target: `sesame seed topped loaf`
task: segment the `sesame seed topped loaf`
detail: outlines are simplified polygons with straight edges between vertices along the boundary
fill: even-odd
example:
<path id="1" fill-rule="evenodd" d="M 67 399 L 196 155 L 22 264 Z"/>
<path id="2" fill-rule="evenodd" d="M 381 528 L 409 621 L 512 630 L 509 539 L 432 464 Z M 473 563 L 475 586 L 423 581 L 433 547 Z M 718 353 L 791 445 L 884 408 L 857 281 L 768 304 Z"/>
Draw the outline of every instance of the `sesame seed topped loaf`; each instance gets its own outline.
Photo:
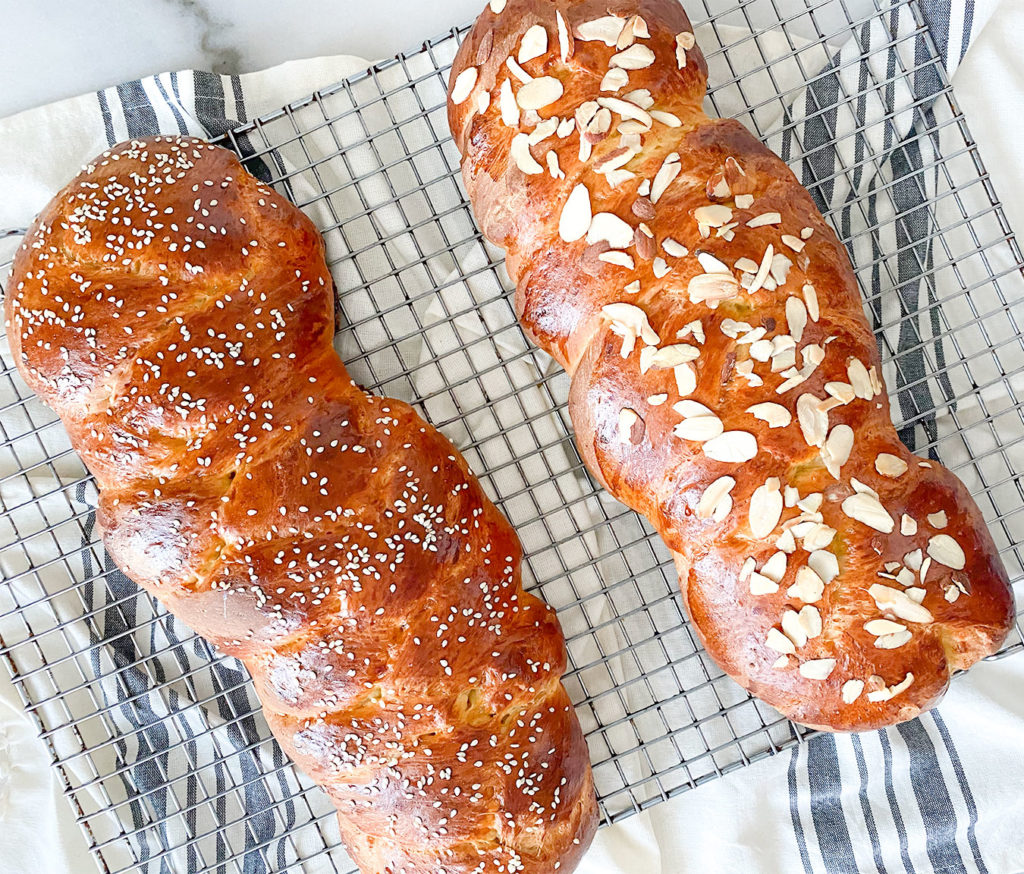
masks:
<path id="1" fill-rule="evenodd" d="M 908 452 L 892 423 L 877 350 L 844 248 L 789 169 L 736 121 L 709 118 L 702 110 L 708 69 L 678 0 L 492 0 L 461 45 L 450 76 L 448 114 L 475 214 L 486 237 L 504 248 L 525 332 L 573 375 L 569 407 L 581 454 L 595 477 L 616 497 L 648 518 L 674 553 L 685 607 L 708 652 L 737 682 L 796 722 L 832 730 L 865 730 L 912 718 L 937 702 L 953 674 L 998 649 L 1011 627 L 1013 607 L 1009 583 L 981 514 L 963 485 L 946 468 Z"/>
<path id="2" fill-rule="evenodd" d="M 106 549 L 118 566 L 191 627 L 248 667 L 271 728 L 285 751 L 327 792 L 338 808 L 343 841 L 363 872 L 451 874 L 570 871 L 593 836 L 596 806 L 586 743 L 560 679 L 566 664 L 564 641 L 552 610 L 521 588 L 519 540 L 454 448 L 405 403 L 369 395 L 354 385 L 332 347 L 334 294 L 320 236 L 302 212 L 244 171 L 234 154 L 194 139 L 158 138 L 124 143 L 103 154 L 52 200 L 33 225 L 16 257 L 5 306 L 11 350 L 27 383 L 56 411 L 100 488 L 98 518 Z"/>

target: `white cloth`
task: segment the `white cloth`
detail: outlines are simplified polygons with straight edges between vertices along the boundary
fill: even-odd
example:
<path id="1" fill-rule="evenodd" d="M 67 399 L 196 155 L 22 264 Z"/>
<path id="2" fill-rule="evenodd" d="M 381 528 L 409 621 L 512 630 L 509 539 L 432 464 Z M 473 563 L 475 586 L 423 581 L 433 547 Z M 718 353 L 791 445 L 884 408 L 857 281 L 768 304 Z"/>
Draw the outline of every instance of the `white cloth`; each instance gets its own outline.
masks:
<path id="1" fill-rule="evenodd" d="M 797 830 L 811 836 L 820 825 L 808 805 L 807 783 L 818 779 L 821 760 L 805 746 L 742 769 L 601 831 L 580 869 L 588 874 L 722 870 L 780 872 L 837 870 L 834 856 L 828 856 L 828 841 L 797 840 Z M 957 680 L 940 711 L 954 754 L 936 722 L 923 723 L 947 788 L 963 870 L 1008 874 L 1024 869 L 1024 844 L 1018 836 L 1024 810 L 1024 756 L 1024 655 L 977 666 L 968 677 Z M 913 871 L 939 870 L 924 821 L 926 804 L 914 794 L 920 777 L 906 751 L 916 740 L 897 732 L 862 736 L 856 747 L 841 740 L 835 750 L 840 804 L 859 870 Z M 10 684 L 3 678 L 0 691 L 0 874 L 34 870 L 56 872 L 84 871 L 84 845 L 54 775 Z M 1012 34 L 1024 32 L 1024 8 L 1013 0 L 1005 0 L 956 72 L 954 83 L 997 188 L 1016 226 L 1024 227 L 1024 210 L 1014 195 L 1024 191 L 1024 173 L 1016 157 L 1024 126 L 1024 80 Z M 95 94 L 0 120 L 0 227 L 22 227 L 83 161 L 107 146 L 96 120 Z M 243 78 L 248 116 L 261 114 L 366 66 L 360 59 L 328 58 L 289 64 Z M 444 310 L 427 306 L 424 318 L 443 320 Z M 793 70 L 793 81 L 780 87 L 799 87 L 800 70 Z M 447 411 L 440 403 L 431 413 L 443 417 Z M 446 292 L 449 305 L 457 292 Z"/>

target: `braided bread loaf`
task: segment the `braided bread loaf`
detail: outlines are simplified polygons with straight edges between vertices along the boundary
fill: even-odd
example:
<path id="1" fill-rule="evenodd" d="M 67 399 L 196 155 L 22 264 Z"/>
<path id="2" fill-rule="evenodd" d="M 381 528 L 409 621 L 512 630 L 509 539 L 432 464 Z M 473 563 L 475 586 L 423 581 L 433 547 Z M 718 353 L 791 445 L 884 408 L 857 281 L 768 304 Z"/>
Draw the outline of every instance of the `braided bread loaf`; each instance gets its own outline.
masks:
<path id="1" fill-rule="evenodd" d="M 980 512 L 961 483 L 939 464 L 916 457 L 901 444 L 892 423 L 877 350 L 844 248 L 788 168 L 735 121 L 711 119 L 701 110 L 708 71 L 682 7 L 666 0 L 492 0 L 460 48 L 449 81 L 449 117 L 474 211 L 486 237 L 504 248 L 526 333 L 573 375 L 569 406 L 580 450 L 590 470 L 613 495 L 648 518 L 674 553 L 685 607 L 709 654 L 740 684 L 797 722 L 833 730 L 866 730 L 913 717 L 937 702 L 954 673 L 997 649 L 1011 626 L 1013 610 L 1007 579 Z"/>
<path id="2" fill-rule="evenodd" d="M 596 807 L 586 743 L 559 677 L 566 665 L 564 643 L 553 612 L 521 587 L 519 541 L 454 448 L 405 403 L 370 396 L 354 385 L 332 347 L 334 297 L 320 237 L 303 213 L 244 171 L 234 154 L 194 139 L 158 138 L 125 143 L 102 155 L 54 198 L 31 228 L 16 258 L 5 306 L 12 352 L 27 383 L 56 411 L 100 488 L 98 517 L 106 548 L 119 567 L 209 641 L 245 662 L 280 746 L 332 797 L 348 851 L 364 872 L 547 872 L 572 869 L 594 833 Z"/>

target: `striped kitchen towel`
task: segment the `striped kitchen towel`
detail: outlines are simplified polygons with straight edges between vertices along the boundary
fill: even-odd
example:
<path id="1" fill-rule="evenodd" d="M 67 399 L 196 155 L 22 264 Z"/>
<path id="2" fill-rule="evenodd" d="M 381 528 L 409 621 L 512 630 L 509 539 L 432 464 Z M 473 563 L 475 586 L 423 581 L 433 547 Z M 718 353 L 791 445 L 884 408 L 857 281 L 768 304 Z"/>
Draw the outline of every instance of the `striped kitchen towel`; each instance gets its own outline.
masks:
<path id="1" fill-rule="evenodd" d="M 852 737 L 824 735 L 603 830 L 580 870 L 589 874 L 698 871 L 833 872 L 1014 874 L 1024 869 L 1024 842 L 1016 832 L 1024 814 L 1024 704 L 1024 657 L 982 666 L 966 681 L 957 683 L 942 711 L 893 730 Z M 83 745 L 116 760 L 117 780 L 100 780 L 88 772 L 88 757 L 64 756 L 95 809 L 110 810 L 111 828 L 93 836 L 110 871 L 136 867 L 147 874 L 210 871 L 346 871 L 343 853 L 319 854 L 338 840 L 328 801 L 293 773 L 270 738 L 244 669 L 219 656 L 172 617 L 165 616 L 108 562 L 96 544 L 91 486 L 82 483 L 67 498 L 84 521 L 84 538 L 55 545 L 76 557 L 84 618 L 67 622 L 97 683 L 104 718 L 85 723 Z M 943 87 L 934 52 L 951 75 L 997 3 L 967 0 L 923 0 L 865 18 L 846 42 L 823 50 L 821 69 L 806 71 L 810 85 L 791 86 L 768 143 L 787 159 L 848 243 L 887 355 L 887 380 L 905 422 L 903 438 L 926 454 L 955 427 L 955 390 L 941 365 L 947 357 L 932 267 L 945 256 L 934 239 L 936 198 L 945 183 L 936 164 L 949 118 L 933 98 Z M 192 71 L 149 77 L 0 123 L 0 227 L 22 227 L 82 161 L 119 140 L 158 133 L 188 133 L 212 138 L 365 66 L 353 59 L 320 59 L 241 78 Z M 704 48 L 744 37 L 725 25 L 698 28 Z M 385 164 L 416 152 L 421 144 L 411 138 L 378 157 Z M 35 479 L 31 491 L 64 503 L 59 484 Z M 73 659 L 51 669 L 55 685 L 84 666 Z M 37 574 L 54 574 L 54 587 L 67 586 L 61 562 L 50 561 Z M 768 10 L 807 9 L 805 0 L 768 0 Z M 778 83 L 767 81 L 765 94 L 743 93 L 748 105 L 778 95 Z M 287 158 L 270 152 L 261 158 L 287 170 Z M 25 505 L 25 498 L 4 492 L 4 506 Z M 302 179 L 294 179 L 290 197 L 303 202 Z M 883 159 L 865 161 L 864 137 L 872 137 L 872 153 Z M 40 870 L 62 870 L 44 858 Z M 547 475 L 538 461 L 537 483 Z"/>

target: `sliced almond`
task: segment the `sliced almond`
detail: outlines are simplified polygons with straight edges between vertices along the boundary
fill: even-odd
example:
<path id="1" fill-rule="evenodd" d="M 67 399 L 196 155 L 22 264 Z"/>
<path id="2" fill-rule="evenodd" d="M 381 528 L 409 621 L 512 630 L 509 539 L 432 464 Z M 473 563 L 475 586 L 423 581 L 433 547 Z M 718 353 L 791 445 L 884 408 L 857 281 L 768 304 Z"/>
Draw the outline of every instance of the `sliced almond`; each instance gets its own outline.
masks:
<path id="1" fill-rule="evenodd" d="M 586 242 L 590 244 L 605 241 L 613 248 L 621 249 L 630 246 L 634 237 L 634 228 L 622 219 L 612 213 L 601 212 L 594 215 L 586 235 Z"/>
<path id="2" fill-rule="evenodd" d="M 765 577 L 775 583 L 781 583 L 786 572 L 788 559 L 786 553 L 780 551 L 775 553 L 768 559 L 760 570 L 760 573 Z"/>
<path id="3" fill-rule="evenodd" d="M 824 387 L 826 392 L 832 397 L 839 401 L 844 405 L 853 401 L 856 395 L 851 385 L 844 382 L 827 382 Z"/>
<path id="4" fill-rule="evenodd" d="M 732 463 L 741 463 L 751 460 L 756 456 L 758 449 L 756 438 L 747 431 L 725 431 L 704 443 L 702 448 L 705 455 L 714 460 Z"/>
<path id="5" fill-rule="evenodd" d="M 531 146 L 536 145 L 551 136 L 557 128 L 559 120 L 556 116 L 540 122 L 528 136 L 528 140 Z"/>
<path id="6" fill-rule="evenodd" d="M 600 84 L 600 90 L 603 92 L 615 92 L 628 85 L 629 79 L 627 71 L 620 68 L 611 68 L 604 76 Z"/>
<path id="7" fill-rule="evenodd" d="M 921 549 L 919 548 L 905 554 L 904 561 L 908 568 L 915 572 L 919 571 L 922 565 L 923 559 L 923 555 Z"/>
<path id="8" fill-rule="evenodd" d="M 627 19 L 614 15 L 609 15 L 581 23 L 577 28 L 577 37 L 583 41 L 599 41 L 610 47 L 615 47 Z"/>
<path id="9" fill-rule="evenodd" d="M 568 59 L 572 49 L 569 32 L 564 19 L 560 11 L 556 11 L 556 21 L 560 52 L 560 59 L 564 64 Z"/>
<path id="10" fill-rule="evenodd" d="M 850 484 L 856 492 L 870 495 L 876 499 L 880 499 L 877 491 L 872 488 L 855 477 L 851 477 Z"/>
<path id="11" fill-rule="evenodd" d="M 524 174 L 533 175 L 544 172 L 544 167 L 535 160 L 531 154 L 528 135 L 523 132 L 513 137 L 510 147 L 510 154 L 515 164 Z"/>
<path id="12" fill-rule="evenodd" d="M 941 510 L 932 514 L 928 514 L 926 518 L 930 526 L 936 529 L 944 529 L 948 523 L 948 518 L 946 512 Z"/>
<path id="13" fill-rule="evenodd" d="M 677 115 L 664 110 L 652 109 L 649 112 L 652 119 L 671 128 L 677 128 L 682 126 L 682 122 Z"/>
<path id="14" fill-rule="evenodd" d="M 696 256 L 701 266 L 705 273 L 721 274 L 732 276 L 729 266 L 708 252 L 703 251 L 699 251 Z"/>
<path id="15" fill-rule="evenodd" d="M 639 364 L 640 372 L 641 374 L 645 374 L 651 369 L 651 360 L 657 350 L 656 347 L 650 346 L 645 346 L 641 348 Z"/>
<path id="16" fill-rule="evenodd" d="M 773 626 L 768 631 L 765 642 L 766 646 L 782 654 L 795 654 L 796 649 L 793 643 L 788 637 Z"/>
<path id="17" fill-rule="evenodd" d="M 744 257 L 742 257 L 735 262 L 734 267 L 743 272 L 752 274 L 757 272 L 759 264 L 751 259 Z"/>
<path id="18" fill-rule="evenodd" d="M 600 261 L 612 264 L 632 270 L 635 266 L 634 259 L 628 253 L 617 250 L 609 250 L 601 253 L 597 256 Z"/>
<path id="19" fill-rule="evenodd" d="M 901 624 L 885 619 L 876 619 L 866 622 L 864 625 L 865 630 L 870 634 L 877 636 L 902 632 L 908 630 Z"/>
<path id="20" fill-rule="evenodd" d="M 683 32 L 676 35 L 676 49 L 675 51 L 678 69 L 684 69 L 687 63 L 686 52 L 695 46 L 695 39 L 693 34 L 689 32 Z"/>
<path id="21" fill-rule="evenodd" d="M 696 511 L 698 518 L 707 519 L 712 517 L 716 508 L 722 500 L 728 496 L 736 484 L 736 480 L 730 476 L 722 476 L 717 479 L 705 489 L 701 497 Z"/>
<path id="22" fill-rule="evenodd" d="M 791 598 L 796 598 L 808 604 L 817 603 L 822 598 L 825 586 L 824 582 L 813 569 L 808 566 L 798 568 L 794 582 L 787 591 L 787 595 Z"/>
<path id="23" fill-rule="evenodd" d="M 881 453 L 876 459 L 875 468 L 878 473 L 889 478 L 897 478 L 905 473 L 908 468 L 908 464 L 902 459 L 897 456 L 887 453 Z"/>
<path id="24" fill-rule="evenodd" d="M 835 479 L 839 479 L 842 467 L 848 460 L 854 444 L 854 431 L 849 425 L 839 424 L 832 428 L 829 433 L 821 452 L 826 468 Z"/>
<path id="25" fill-rule="evenodd" d="M 504 79 L 501 85 L 499 95 L 499 106 L 502 120 L 505 125 L 512 127 L 518 127 L 520 116 L 520 111 L 512 89 L 511 80 Z"/>
<path id="26" fill-rule="evenodd" d="M 671 238 L 667 238 L 662 241 L 662 248 L 666 254 L 672 257 L 685 257 L 689 254 L 689 250 L 684 246 Z"/>
<path id="27" fill-rule="evenodd" d="M 797 237 L 787 234 L 782 234 L 781 239 L 782 243 L 794 251 L 798 253 L 802 251 L 805 245 L 804 241 Z"/>
<path id="28" fill-rule="evenodd" d="M 822 505 L 824 496 L 821 492 L 813 492 L 797 501 L 797 507 L 804 511 L 805 513 L 810 514 L 816 513 Z"/>
<path id="29" fill-rule="evenodd" d="M 847 704 L 851 704 L 859 698 L 864 689 L 864 681 L 857 679 L 853 679 L 844 683 L 841 692 L 843 702 Z"/>
<path id="30" fill-rule="evenodd" d="M 849 381 L 853 388 L 857 397 L 867 400 L 872 400 L 874 393 L 868 371 L 865 366 L 859 359 L 853 358 L 848 362 L 847 369 Z"/>
<path id="31" fill-rule="evenodd" d="M 783 614 L 781 619 L 781 623 L 783 631 L 798 649 L 804 646 L 807 641 L 807 634 L 797 612 L 788 608 Z"/>
<path id="32" fill-rule="evenodd" d="M 634 439 L 634 429 L 638 424 L 642 424 L 642 419 L 633 409 L 625 407 L 620 410 L 618 418 L 618 424 L 619 438 L 620 442 L 627 444 L 637 443 L 639 440 Z"/>
<path id="33" fill-rule="evenodd" d="M 800 664 L 799 671 L 802 676 L 808 679 L 823 681 L 827 679 L 833 671 L 836 665 L 836 660 L 831 658 L 818 659 L 806 661 Z"/>
<path id="34" fill-rule="evenodd" d="M 658 406 L 663 405 L 667 400 L 669 396 L 665 393 L 657 393 L 659 394 L 654 394 L 647 397 L 647 403 L 652 406 Z"/>
<path id="35" fill-rule="evenodd" d="M 724 428 L 720 419 L 716 416 L 701 416 L 686 419 L 674 426 L 673 433 L 681 439 L 704 443 L 722 435 Z"/>
<path id="36" fill-rule="evenodd" d="M 622 49 L 632 45 L 638 37 L 646 39 L 650 36 L 646 23 L 642 17 L 638 15 L 634 15 L 627 20 L 622 30 L 616 44 L 617 48 Z"/>
<path id="37" fill-rule="evenodd" d="M 652 118 L 648 112 L 639 106 L 629 101 L 616 97 L 598 97 L 597 101 L 600 106 L 614 113 L 619 114 L 622 118 L 635 120 L 643 126 L 643 131 L 649 130 L 653 124 Z"/>
<path id="38" fill-rule="evenodd" d="M 778 403 L 765 402 L 750 406 L 745 411 L 759 420 L 766 422 L 770 428 L 784 427 L 789 425 L 792 420 L 792 416 L 788 409 Z"/>
<path id="39" fill-rule="evenodd" d="M 772 477 L 754 491 L 751 497 L 749 508 L 749 525 L 753 536 L 760 540 L 766 539 L 776 527 L 781 517 L 783 506 L 783 501 L 778 478 Z"/>
<path id="40" fill-rule="evenodd" d="M 828 413 L 822 411 L 818 397 L 806 392 L 797 399 L 797 416 L 805 442 L 811 447 L 820 447 L 824 445 L 828 428 Z"/>
<path id="41" fill-rule="evenodd" d="M 791 531 L 786 528 L 776 540 L 775 544 L 778 549 L 788 554 L 792 554 L 796 549 L 796 544 L 795 539 Z"/>
<path id="42" fill-rule="evenodd" d="M 545 156 L 545 161 L 547 165 L 549 174 L 554 179 L 565 179 L 565 173 L 560 169 L 557 153 L 553 150 L 549 150 Z"/>
<path id="43" fill-rule="evenodd" d="M 712 273 L 699 274 L 691 278 L 687 287 L 689 299 L 692 303 L 706 303 L 710 306 L 715 307 L 721 302 L 733 298 L 739 293 L 740 287 L 735 278 L 731 275 Z"/>
<path id="44" fill-rule="evenodd" d="M 714 201 L 721 201 L 729 199 L 732 195 L 731 188 L 723 170 L 718 170 L 711 175 L 706 183 L 705 190 L 708 199 Z"/>
<path id="45" fill-rule="evenodd" d="M 729 207 L 718 204 L 703 205 L 694 210 L 694 217 L 699 223 L 708 225 L 712 227 L 719 227 L 730 221 L 732 217 L 732 211 Z"/>
<path id="46" fill-rule="evenodd" d="M 652 270 L 656 278 L 660 279 L 667 275 L 671 270 L 671 269 L 665 260 L 659 256 L 653 259 Z"/>
<path id="47" fill-rule="evenodd" d="M 696 375 L 696 371 L 692 364 L 684 363 L 675 367 L 673 371 L 678 393 L 682 397 L 686 397 L 696 390 L 697 382 Z"/>
<path id="48" fill-rule="evenodd" d="M 517 104 L 524 110 L 539 110 L 557 101 L 563 94 L 563 85 L 557 78 L 542 75 L 521 86 L 516 95 Z"/>
<path id="49" fill-rule="evenodd" d="M 710 416 L 717 417 L 715 413 L 705 405 L 693 400 L 683 400 L 673 404 L 672 409 L 684 418 L 689 418 L 703 416 Z"/>
<path id="50" fill-rule="evenodd" d="M 721 322 L 720 329 L 724 335 L 736 340 L 740 335 L 751 331 L 751 326 L 745 322 L 738 322 L 730 318 L 726 318 Z"/>
<path id="51" fill-rule="evenodd" d="M 864 493 L 857 493 L 846 498 L 841 505 L 843 512 L 850 518 L 884 533 L 891 533 L 895 525 L 894 520 L 877 498 L 870 494 Z"/>
<path id="52" fill-rule="evenodd" d="M 700 355 L 699 348 L 686 344 L 673 344 L 657 349 L 651 361 L 651 365 L 655 368 L 665 369 L 672 368 L 680 364 L 696 360 Z"/>
<path id="53" fill-rule="evenodd" d="M 752 282 L 748 288 L 748 293 L 753 294 L 760 290 L 768 277 L 774 255 L 774 249 L 772 245 L 768 244 L 762 258 L 762 260 Z"/>
<path id="54" fill-rule="evenodd" d="M 912 536 L 917 533 L 918 527 L 916 522 L 913 518 L 906 514 L 902 514 L 900 529 L 902 535 L 907 536 Z"/>
<path id="55" fill-rule="evenodd" d="M 802 290 L 809 317 L 814 322 L 819 321 L 819 305 L 816 291 L 813 285 L 809 283 L 805 283 Z"/>
<path id="56" fill-rule="evenodd" d="M 905 591 L 881 584 L 877 583 L 870 585 L 868 592 L 875 602 L 878 609 L 884 612 L 890 612 L 905 621 L 926 624 L 934 621 L 934 617 L 929 610 L 909 597 Z"/>
<path id="57" fill-rule="evenodd" d="M 818 609 L 811 605 L 806 605 L 798 612 L 798 617 L 806 632 L 808 639 L 813 639 L 821 635 L 823 627 L 821 615 Z"/>
<path id="58" fill-rule="evenodd" d="M 755 228 L 765 226 L 781 224 L 781 215 L 777 212 L 766 212 L 753 217 L 745 224 L 750 228 Z"/>
<path id="59" fill-rule="evenodd" d="M 808 567 L 816 573 L 823 583 L 827 584 L 839 575 L 838 559 L 834 554 L 825 550 L 816 550 L 811 552 L 808 558 Z"/>
<path id="60" fill-rule="evenodd" d="M 836 533 L 835 529 L 823 523 L 815 523 L 803 537 L 803 547 L 810 552 L 826 549 L 831 544 L 835 537 Z"/>
<path id="61" fill-rule="evenodd" d="M 750 574 L 749 590 L 752 595 L 767 595 L 776 593 L 779 587 L 777 583 L 770 579 L 755 571 Z"/>
<path id="62" fill-rule="evenodd" d="M 638 70 L 651 66 L 656 58 L 654 52 L 646 46 L 637 43 L 612 56 L 609 62 L 609 66 L 630 70 Z"/>
<path id="63" fill-rule="evenodd" d="M 590 199 L 589 191 L 584 183 L 579 183 L 572 190 L 560 214 L 559 227 L 559 235 L 565 242 L 572 242 L 578 240 L 586 235 L 592 222 Z"/>
<path id="64" fill-rule="evenodd" d="M 807 321 L 807 316 L 806 307 L 803 301 L 797 297 L 791 296 L 786 299 L 786 316 L 789 333 L 798 345 L 801 341 Z"/>
<path id="65" fill-rule="evenodd" d="M 631 304 L 616 302 L 602 307 L 602 315 L 611 322 L 611 330 L 623 338 L 622 348 L 620 353 L 622 358 L 628 358 L 634 348 L 636 339 L 641 337 L 646 345 L 657 345 L 660 341 L 660 337 L 652 328 L 643 310 Z"/>
<path id="66" fill-rule="evenodd" d="M 874 644 L 876 648 L 888 650 L 892 649 L 896 649 L 906 644 L 912 639 L 911 631 L 905 630 L 889 634 L 881 635 L 875 639 Z"/>
<path id="67" fill-rule="evenodd" d="M 672 182 L 681 172 L 678 153 L 671 153 L 665 160 L 657 172 L 651 186 L 650 198 L 652 203 L 656 204 Z"/>
<path id="68" fill-rule="evenodd" d="M 768 340 L 762 339 L 751 343 L 749 352 L 752 359 L 761 362 L 766 362 L 770 359 L 773 349 L 773 343 Z"/>
<path id="69" fill-rule="evenodd" d="M 506 65 L 510 71 L 521 83 L 525 84 L 531 82 L 533 78 L 526 70 L 521 67 L 513 57 L 509 56 L 506 60 Z"/>
<path id="70" fill-rule="evenodd" d="M 656 212 L 653 205 L 647 197 L 637 197 L 633 202 L 631 206 L 631 212 L 640 219 L 647 221 L 653 220 L 656 216 Z"/>
<path id="71" fill-rule="evenodd" d="M 946 534 L 939 534 L 931 537 L 927 545 L 927 554 L 935 561 L 954 570 L 961 570 L 965 567 L 966 559 L 964 551 L 954 538 Z M 922 580 L 924 575 L 922 572 Z"/>
<path id="72" fill-rule="evenodd" d="M 788 257 L 783 254 L 776 252 L 773 257 L 770 272 L 773 279 L 778 287 L 783 286 L 787 280 L 789 271 L 793 263 Z"/>
<path id="73" fill-rule="evenodd" d="M 541 24 L 536 24 L 527 29 L 522 38 L 517 57 L 518 63 L 523 64 L 546 53 L 548 49 L 548 38 L 546 29 Z"/>
<path id="74" fill-rule="evenodd" d="M 906 690 L 912 683 L 914 679 L 914 674 L 908 672 L 902 682 L 886 688 L 883 683 L 881 688 L 869 691 L 867 697 L 870 702 L 882 702 L 887 701 Z"/>
<path id="75" fill-rule="evenodd" d="M 475 87 L 478 75 L 478 71 L 476 67 L 468 67 L 458 75 L 453 86 L 451 94 L 451 100 L 453 104 L 459 105 L 465 101 Z"/>
<path id="76" fill-rule="evenodd" d="M 869 378 L 873 391 L 875 395 L 881 394 L 884 390 L 884 386 L 879 375 L 878 370 L 874 365 L 868 370 Z"/>

